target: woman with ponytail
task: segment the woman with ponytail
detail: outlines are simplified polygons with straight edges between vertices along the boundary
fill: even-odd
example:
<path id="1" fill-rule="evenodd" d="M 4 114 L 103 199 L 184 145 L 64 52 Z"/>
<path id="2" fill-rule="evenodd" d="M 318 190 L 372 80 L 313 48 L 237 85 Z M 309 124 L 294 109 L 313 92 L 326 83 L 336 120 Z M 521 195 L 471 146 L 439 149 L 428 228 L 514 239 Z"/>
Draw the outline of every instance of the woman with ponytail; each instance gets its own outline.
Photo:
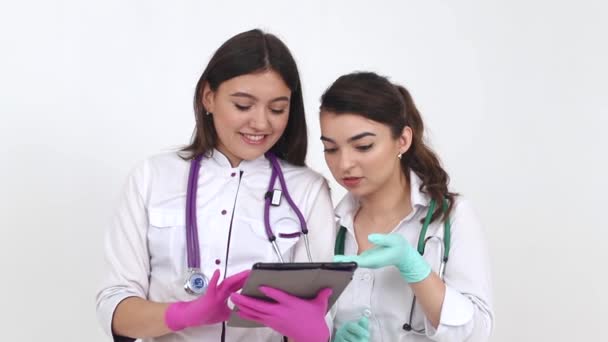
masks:
<path id="1" fill-rule="evenodd" d="M 338 301 L 335 323 L 334 341 L 360 342 L 365 341 L 487 341 L 493 328 L 493 316 L 488 256 L 481 226 L 469 203 L 448 188 L 449 178 L 436 155 L 425 143 L 423 121 L 409 93 L 404 87 L 392 84 L 386 78 L 373 73 L 362 72 L 345 75 L 337 79 L 322 96 L 320 120 L 326 162 L 336 180 L 349 191 L 336 208 L 339 230 L 335 248 L 337 261 L 355 261 L 360 265 L 353 280 Z"/>

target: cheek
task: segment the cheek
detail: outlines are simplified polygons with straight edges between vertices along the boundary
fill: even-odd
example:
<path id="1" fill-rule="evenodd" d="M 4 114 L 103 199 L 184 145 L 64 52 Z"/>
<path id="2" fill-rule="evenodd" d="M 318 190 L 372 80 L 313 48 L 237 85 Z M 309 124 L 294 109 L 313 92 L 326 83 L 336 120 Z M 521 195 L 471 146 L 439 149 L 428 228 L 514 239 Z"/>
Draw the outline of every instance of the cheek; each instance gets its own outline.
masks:
<path id="1" fill-rule="evenodd" d="M 277 133 L 282 134 L 285 130 L 288 122 L 289 116 L 289 114 L 278 115 L 270 114 L 275 116 L 270 118 L 272 119 L 270 120 L 274 133 Z"/>
<path id="2" fill-rule="evenodd" d="M 225 118 L 217 116 L 213 118 L 215 129 L 220 140 L 223 140 L 225 144 L 228 140 L 229 140 L 231 132 L 235 131 L 232 128 L 231 124 Z"/>
<path id="3" fill-rule="evenodd" d="M 236 109 L 226 108 L 222 108 L 223 110 L 212 113 L 215 127 L 218 133 L 223 132 L 230 133 L 231 131 L 235 131 L 242 127 L 245 123 L 244 116 L 240 113 L 236 112 Z"/>
<path id="4" fill-rule="evenodd" d="M 370 151 L 370 152 L 363 154 L 360 159 L 360 164 L 363 170 L 372 178 L 383 178 L 384 174 L 388 172 L 390 162 L 386 154 L 381 151 Z"/>
<path id="5" fill-rule="evenodd" d="M 325 160 L 327 165 L 330 170 L 330 171 L 334 176 L 336 173 L 336 167 L 338 163 L 338 158 L 334 155 L 329 154 L 325 153 Z"/>

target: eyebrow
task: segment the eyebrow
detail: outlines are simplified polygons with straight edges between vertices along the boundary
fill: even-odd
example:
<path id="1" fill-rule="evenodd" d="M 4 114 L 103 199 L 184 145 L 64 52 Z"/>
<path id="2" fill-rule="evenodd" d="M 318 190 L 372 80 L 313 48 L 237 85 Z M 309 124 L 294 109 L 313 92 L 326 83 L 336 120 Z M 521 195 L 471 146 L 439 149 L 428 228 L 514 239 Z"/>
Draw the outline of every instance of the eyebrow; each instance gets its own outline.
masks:
<path id="1" fill-rule="evenodd" d="M 249 99 L 257 101 L 259 99 L 258 98 L 250 94 L 243 92 L 235 92 L 237 93 L 230 94 L 230 96 L 235 97 L 240 97 Z M 274 102 L 285 101 L 289 102 L 290 101 L 289 97 L 285 96 L 281 96 L 271 100 L 270 102 Z"/>
<path id="2" fill-rule="evenodd" d="M 358 134 L 347 139 L 347 142 L 350 143 L 356 140 L 358 140 L 368 136 L 376 136 L 376 134 L 369 132 L 364 132 L 359 134 Z M 336 142 L 332 139 L 324 136 L 321 136 L 320 140 L 334 143 Z"/>

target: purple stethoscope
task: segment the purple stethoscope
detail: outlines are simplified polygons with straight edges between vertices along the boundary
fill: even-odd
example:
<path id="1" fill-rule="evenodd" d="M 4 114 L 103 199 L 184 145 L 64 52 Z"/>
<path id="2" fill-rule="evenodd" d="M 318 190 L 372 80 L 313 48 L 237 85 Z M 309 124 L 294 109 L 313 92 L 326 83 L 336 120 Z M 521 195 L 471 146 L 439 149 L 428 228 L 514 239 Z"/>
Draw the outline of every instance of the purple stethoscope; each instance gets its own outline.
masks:
<path id="1" fill-rule="evenodd" d="M 208 286 L 208 279 L 201 270 L 200 263 L 200 252 L 199 248 L 196 206 L 196 200 L 199 174 L 202 156 L 199 156 L 191 160 L 186 199 L 186 230 L 187 252 L 188 276 L 184 287 L 186 292 L 193 295 L 199 295 L 204 294 Z M 268 188 L 264 201 L 264 222 L 266 234 L 280 262 L 284 262 L 282 255 L 271 227 L 269 218 L 270 206 L 280 206 L 283 192 L 289 205 L 296 214 L 299 220 L 309 261 L 312 262 L 312 258 L 309 245 L 307 224 L 301 212 L 294 202 L 289 194 L 281 167 L 275 155 L 268 151 L 265 155 L 270 162 L 272 170 Z M 277 177 L 278 176 L 282 191 L 274 188 Z"/>

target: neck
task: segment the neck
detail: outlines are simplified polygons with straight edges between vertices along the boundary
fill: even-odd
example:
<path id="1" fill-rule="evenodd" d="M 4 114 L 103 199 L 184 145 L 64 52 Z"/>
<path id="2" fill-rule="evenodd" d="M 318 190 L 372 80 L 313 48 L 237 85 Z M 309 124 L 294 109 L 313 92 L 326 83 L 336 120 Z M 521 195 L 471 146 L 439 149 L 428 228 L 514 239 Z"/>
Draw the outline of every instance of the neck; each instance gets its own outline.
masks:
<path id="1" fill-rule="evenodd" d="M 363 215 L 372 222 L 383 223 L 390 223 L 395 224 L 412 212 L 411 198 L 411 193 L 410 184 L 401 170 L 397 175 L 388 181 L 376 191 L 365 196 L 359 198 L 360 206 L 358 215 Z"/>

